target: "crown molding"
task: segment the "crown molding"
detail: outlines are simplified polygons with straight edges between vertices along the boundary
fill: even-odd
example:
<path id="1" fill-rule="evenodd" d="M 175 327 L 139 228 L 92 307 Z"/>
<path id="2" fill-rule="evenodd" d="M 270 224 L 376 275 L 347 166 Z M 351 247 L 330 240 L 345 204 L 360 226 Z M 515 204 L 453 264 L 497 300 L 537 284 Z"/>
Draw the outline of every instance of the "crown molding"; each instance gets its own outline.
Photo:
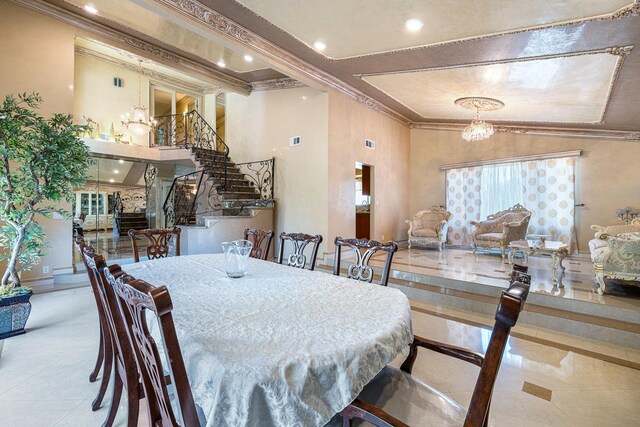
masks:
<path id="1" fill-rule="evenodd" d="M 74 52 L 79 55 L 106 62 L 118 67 L 123 68 L 129 71 L 141 74 L 153 80 L 162 82 L 196 93 L 204 94 L 213 93 L 219 89 L 218 87 L 213 85 L 209 86 L 203 86 L 194 84 L 166 74 L 127 62 L 93 50 L 88 48 L 75 45 Z"/>
<path id="2" fill-rule="evenodd" d="M 274 79 L 252 82 L 251 85 L 252 91 L 259 91 L 281 89 L 289 89 L 293 88 L 308 87 L 304 84 L 295 79 L 289 78 L 281 78 L 279 79 Z"/>
<path id="3" fill-rule="evenodd" d="M 89 19 L 77 13 L 43 1 L 31 0 L 8 0 L 14 3 L 54 18 L 107 40 L 127 46 L 136 54 L 174 68 L 183 72 L 194 72 L 215 81 L 225 88 L 244 94 L 250 94 L 250 84 L 222 72 L 213 65 L 210 66 L 193 60 L 178 52 L 173 52 L 161 47 L 162 42 L 154 39 L 150 43 L 134 35 L 120 31 Z M 82 11 L 78 7 L 78 12 Z"/>
<path id="4" fill-rule="evenodd" d="M 635 141 L 640 142 L 640 131 L 627 131 L 596 129 L 563 128 L 551 127 L 516 126 L 494 125 L 494 133 L 537 135 L 552 136 L 590 138 Z M 409 125 L 411 129 L 441 130 L 448 131 L 456 131 L 461 132 L 468 124 L 439 123 L 417 122 L 413 122 Z"/>
<path id="5" fill-rule="evenodd" d="M 412 129 L 421 129 L 461 131 L 467 124 L 418 122 L 413 122 L 406 117 L 328 73 L 314 66 L 241 26 L 230 19 L 194 0 L 152 0 L 177 14 L 208 28 L 224 37 L 249 48 L 274 62 L 291 69 L 368 107 L 400 122 Z M 31 0 L 8 0 L 25 7 L 37 11 L 106 39 L 129 47 L 141 56 L 152 59 L 183 72 L 194 72 L 200 75 L 205 75 L 219 82 L 221 87 L 214 89 L 207 89 L 205 93 L 221 93 L 232 91 L 248 94 L 253 90 L 281 89 L 291 87 L 301 87 L 302 83 L 294 79 L 285 78 L 254 82 L 250 84 L 221 72 L 217 69 L 192 60 L 176 52 L 172 52 L 159 46 L 163 42 L 155 40 L 151 43 L 121 31 L 103 25 L 78 14 L 43 1 Z M 640 131 L 628 131 L 527 126 L 508 126 L 494 125 L 495 133 L 505 133 L 640 141 Z M 640 0 L 635 0 L 633 4 L 609 16 L 595 19 L 620 19 L 632 16 L 640 16 Z M 624 59 L 630 52 L 630 46 L 608 48 L 607 52 L 621 57 L 617 68 L 621 67 Z M 615 87 L 617 77 L 610 86 Z"/>
<path id="6" fill-rule="evenodd" d="M 154 0 L 154 2 L 163 6 L 172 12 L 209 29 L 223 37 L 257 52 L 272 61 L 297 72 L 325 86 L 335 90 L 349 97 L 366 106 L 395 119 L 407 125 L 411 122 L 408 118 L 347 84 L 341 80 L 303 60 L 245 28 L 223 15 L 195 0 Z"/>

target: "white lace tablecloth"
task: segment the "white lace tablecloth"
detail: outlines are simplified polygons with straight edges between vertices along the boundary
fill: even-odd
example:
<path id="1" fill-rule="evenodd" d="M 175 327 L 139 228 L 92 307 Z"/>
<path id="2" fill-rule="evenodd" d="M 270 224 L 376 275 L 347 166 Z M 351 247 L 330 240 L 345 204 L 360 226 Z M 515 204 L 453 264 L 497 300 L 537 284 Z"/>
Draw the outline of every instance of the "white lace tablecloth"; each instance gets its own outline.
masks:
<path id="1" fill-rule="evenodd" d="M 247 276 L 238 280 L 226 277 L 223 254 L 174 257 L 122 266 L 126 272 L 157 286 L 167 285 L 173 302 L 173 316 L 195 400 L 206 416 L 208 426 L 322 426 L 355 398 L 366 384 L 387 364 L 407 348 L 413 339 L 408 298 L 398 290 L 335 276 L 327 273 L 302 270 L 250 258 Z"/>

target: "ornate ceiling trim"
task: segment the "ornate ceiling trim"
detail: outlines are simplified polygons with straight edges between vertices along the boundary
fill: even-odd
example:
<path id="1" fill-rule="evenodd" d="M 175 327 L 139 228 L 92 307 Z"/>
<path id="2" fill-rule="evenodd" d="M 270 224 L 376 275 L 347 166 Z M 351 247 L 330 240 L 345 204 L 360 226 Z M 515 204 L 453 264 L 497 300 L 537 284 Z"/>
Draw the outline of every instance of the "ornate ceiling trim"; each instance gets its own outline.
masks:
<path id="1" fill-rule="evenodd" d="M 640 16 L 640 0 L 634 0 L 633 3 L 614 12 L 598 16 L 585 18 L 574 20 L 524 28 L 482 35 L 463 38 L 404 48 L 352 56 L 337 58 L 330 57 L 319 52 L 314 49 L 305 42 L 301 41 L 311 49 L 321 55 L 326 59 L 333 62 L 337 62 L 370 57 L 389 55 L 436 47 L 438 47 L 466 42 L 483 40 L 488 39 L 534 31 L 558 28 L 590 22 L 613 20 L 617 20 L 633 16 Z M 282 31 L 285 32 L 282 28 L 275 26 Z M 288 35 L 294 36 L 287 32 Z M 241 5 L 245 8 L 247 6 Z M 256 13 L 251 11 L 254 15 Z"/>
<path id="2" fill-rule="evenodd" d="M 622 131 L 598 129 L 586 129 L 568 128 L 546 127 L 510 126 L 505 125 L 494 125 L 494 129 L 495 133 L 521 134 L 534 135 L 591 138 L 620 140 L 635 141 L 640 142 L 640 131 Z M 410 126 L 411 129 L 420 129 L 435 130 L 456 131 L 461 132 L 468 124 L 435 123 L 417 122 L 413 122 Z"/>
<path id="3" fill-rule="evenodd" d="M 586 51 L 571 52 L 559 54 L 535 56 L 529 57 L 461 64 L 450 66 L 421 69 L 362 74 L 354 74 L 353 76 L 362 80 L 373 88 L 382 92 L 418 115 L 428 120 L 441 121 L 450 120 L 446 119 L 433 117 L 426 117 L 389 93 L 378 87 L 364 78 L 374 76 L 385 76 L 397 74 L 406 74 L 457 69 L 478 67 L 482 66 L 500 64 L 519 63 L 551 59 L 564 58 L 608 53 L 618 57 L 612 73 L 605 99 L 602 106 L 602 112 L 598 121 L 592 122 L 573 122 L 551 121 L 526 121 L 528 123 L 553 124 L 582 124 L 601 125 L 605 123 L 605 119 L 609 108 L 613 93 L 617 85 L 622 66 L 626 57 L 632 50 L 634 46 L 618 46 Z M 522 123 L 524 120 L 497 120 L 503 122 Z"/>
<path id="4" fill-rule="evenodd" d="M 106 26 L 78 14 L 43 1 L 31 0 L 9 0 L 19 5 L 44 14 L 106 39 L 131 47 L 136 53 L 154 60 L 160 63 L 171 63 L 172 67 L 184 72 L 194 72 L 208 77 L 219 82 L 223 86 L 243 94 L 248 94 L 250 90 L 250 84 L 223 73 L 217 69 L 192 60 L 183 55 L 170 51 L 159 46 L 163 43 L 155 39 L 152 44 L 134 36 Z"/>
<path id="5" fill-rule="evenodd" d="M 279 79 L 274 79 L 252 82 L 251 85 L 252 91 L 259 91 L 279 89 L 289 89 L 294 88 L 307 87 L 308 86 L 300 82 L 295 79 L 289 78 L 283 78 Z"/>
<path id="6" fill-rule="evenodd" d="M 139 73 L 153 80 L 164 82 L 176 87 L 181 88 L 196 93 L 205 94 L 212 93 L 219 88 L 216 86 L 204 86 L 198 85 L 167 75 L 166 74 L 133 64 L 81 46 L 75 46 L 74 50 L 76 54 L 102 61 L 125 69 L 132 72 Z"/>
<path id="7" fill-rule="evenodd" d="M 410 120 L 403 115 L 359 91 L 328 73 L 323 71 L 243 27 L 225 16 L 194 0 L 154 0 L 170 10 L 199 24 L 204 26 L 218 34 L 230 39 L 259 53 L 273 61 L 296 71 L 318 82 L 323 85 L 338 91 L 370 108 L 395 119 L 405 124 L 409 124 Z"/>

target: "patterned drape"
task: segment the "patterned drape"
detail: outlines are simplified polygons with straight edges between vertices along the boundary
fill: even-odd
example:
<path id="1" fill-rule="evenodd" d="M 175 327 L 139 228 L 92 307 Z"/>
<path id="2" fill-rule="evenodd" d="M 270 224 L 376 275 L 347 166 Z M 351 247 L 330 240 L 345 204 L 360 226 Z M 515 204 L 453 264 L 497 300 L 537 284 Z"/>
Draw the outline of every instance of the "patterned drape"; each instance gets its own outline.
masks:
<path id="1" fill-rule="evenodd" d="M 524 162 L 521 165 L 524 196 L 524 206 L 532 212 L 528 230 L 528 234 L 546 234 L 551 235 L 551 240 L 559 240 L 569 245 L 571 252 L 575 248 L 574 217 L 574 209 L 575 157 L 563 158 Z"/>
<path id="2" fill-rule="evenodd" d="M 503 194 L 509 186 L 502 186 L 500 195 L 493 194 L 498 187 L 492 183 L 483 183 L 483 177 L 487 180 L 494 180 L 498 168 L 504 168 L 505 164 L 452 169 L 448 170 L 446 176 L 446 206 L 453 216 L 449 222 L 448 243 L 456 245 L 471 245 L 471 234 L 474 228 L 468 224 L 473 220 L 478 221 L 486 219 L 481 214 L 483 201 L 497 211 L 509 208 L 511 199 L 520 199 L 525 207 L 532 212 L 528 234 L 550 234 L 550 240 L 559 240 L 568 244 L 572 253 L 576 248 L 574 225 L 574 203 L 575 157 L 511 163 L 520 168 L 521 179 L 512 179 L 513 194 L 508 197 Z M 495 200 L 504 200 L 509 206 L 498 207 Z M 506 176 L 501 171 L 500 176 Z"/>
<path id="3" fill-rule="evenodd" d="M 452 213 L 452 217 L 449 222 L 448 238 L 449 244 L 460 245 L 471 245 L 470 237 L 473 228 L 468 223 L 473 220 L 478 221 L 482 218 L 480 216 L 481 198 L 480 200 L 482 167 L 472 167 L 470 168 L 464 168 L 452 169 L 447 171 L 447 181 L 446 200 L 447 210 Z"/>

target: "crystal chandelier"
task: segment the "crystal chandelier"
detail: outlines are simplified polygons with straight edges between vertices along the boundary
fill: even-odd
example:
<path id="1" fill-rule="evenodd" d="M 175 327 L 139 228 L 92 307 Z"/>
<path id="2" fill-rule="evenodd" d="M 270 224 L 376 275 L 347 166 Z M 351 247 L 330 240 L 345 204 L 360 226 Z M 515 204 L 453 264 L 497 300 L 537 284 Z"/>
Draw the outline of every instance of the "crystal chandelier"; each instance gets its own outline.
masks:
<path id="1" fill-rule="evenodd" d="M 493 111 L 504 107 L 504 103 L 496 99 L 479 97 L 467 97 L 455 100 L 455 104 L 465 109 L 476 110 L 476 117 L 469 126 L 464 129 L 462 133 L 462 138 L 469 142 L 474 142 L 488 139 L 495 133 L 492 125 L 480 119 L 479 114 L 480 111 Z"/>
<path id="2" fill-rule="evenodd" d="M 127 119 L 122 121 L 122 124 L 130 131 L 139 136 L 147 135 L 153 128 L 155 124 L 155 121 L 149 120 L 147 113 L 147 108 L 142 106 L 141 97 L 141 67 L 142 60 L 139 60 L 138 76 L 139 78 L 138 87 L 139 91 L 138 95 L 138 105 L 133 106 L 131 114 L 127 113 Z"/>

